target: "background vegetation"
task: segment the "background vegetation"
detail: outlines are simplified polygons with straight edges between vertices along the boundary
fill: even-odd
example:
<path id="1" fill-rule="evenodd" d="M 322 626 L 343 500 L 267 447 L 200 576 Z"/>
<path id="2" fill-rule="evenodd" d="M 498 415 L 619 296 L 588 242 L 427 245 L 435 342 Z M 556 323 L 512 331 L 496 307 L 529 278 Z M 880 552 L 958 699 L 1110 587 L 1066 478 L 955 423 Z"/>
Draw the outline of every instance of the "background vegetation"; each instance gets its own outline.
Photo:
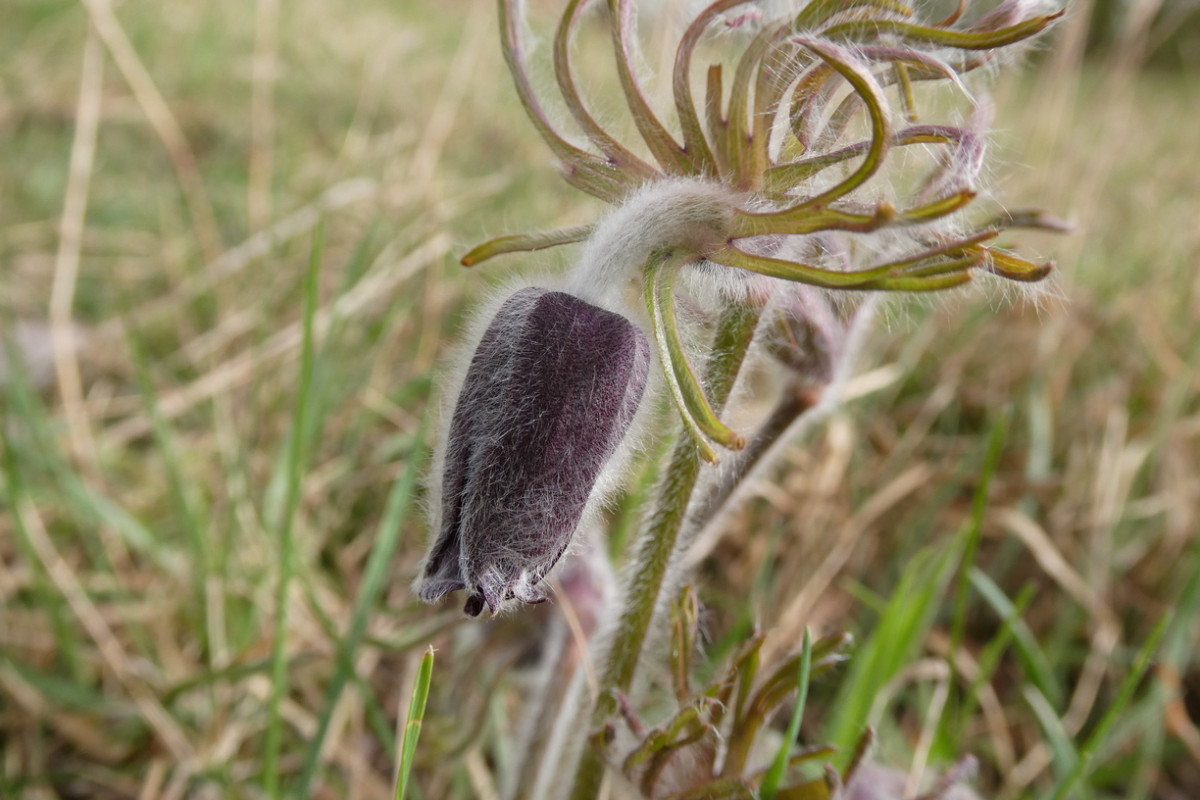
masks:
<path id="1" fill-rule="evenodd" d="M 521 263 L 463 271 L 456 256 L 489 235 L 586 222 L 600 209 L 562 184 L 518 107 L 499 57 L 491 3 L 180 0 L 6 0 L 0 27 L 0 330 L 27 353 L 28 370 L 7 358 L 0 398 L 4 440 L 0 487 L 0 798 L 255 797 L 310 785 L 315 797 L 390 797 L 408 694 L 427 644 L 439 650 L 410 796 L 494 797 L 496 767 L 513 758 L 510 736 L 547 608 L 465 623 L 457 606 L 421 608 L 407 591 L 424 543 L 419 476 L 427 450 L 426 410 L 438 358 L 450 348 L 468 302 Z M 1200 669 L 1194 653 L 1200 632 L 1200 175 L 1200 59 L 1192 37 L 1155 38 L 1166 9 L 1137 2 L 1106 11 L 1100 49 L 1085 57 L 1090 9 L 1081 3 L 1023 75 L 998 85 L 995 191 L 1018 206 L 1041 205 L 1076 223 L 1069 237 L 1025 240 L 1059 263 L 1052 294 L 1036 299 L 965 293 L 891 308 L 872 340 L 847 406 L 787 454 L 773 482 L 729 526 L 699 569 L 706 660 L 714 670 L 755 626 L 769 632 L 766 659 L 797 646 L 804 626 L 855 634 L 860 655 L 810 687 L 803 741 L 850 737 L 868 717 L 879 727 L 878 762 L 941 769 L 966 752 L 979 758 L 979 793 L 1004 798 L 1049 796 L 1072 774 L 1080 797 L 1200 797 Z M 921 570 L 979 529 L 973 567 L 933 581 Z M 1160 620 L 1168 620 L 1152 666 L 1139 681 L 1126 680 Z M 56 362 L 44 353 L 53 338 L 75 346 Z M 1142 69 L 1151 50 L 1168 69 Z"/>

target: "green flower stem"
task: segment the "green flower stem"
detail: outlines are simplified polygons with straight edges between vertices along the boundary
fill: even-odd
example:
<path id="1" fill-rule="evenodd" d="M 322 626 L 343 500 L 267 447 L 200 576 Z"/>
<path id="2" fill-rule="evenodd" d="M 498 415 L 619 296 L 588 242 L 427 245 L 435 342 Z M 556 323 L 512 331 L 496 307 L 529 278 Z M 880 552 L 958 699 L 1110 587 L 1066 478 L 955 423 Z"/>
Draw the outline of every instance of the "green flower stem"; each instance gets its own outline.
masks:
<path id="1" fill-rule="evenodd" d="M 634 561 L 636 571 L 628 587 L 625 604 L 607 660 L 591 719 L 591 730 L 600 731 L 617 710 L 617 692 L 626 693 L 631 687 L 646 636 L 652 624 L 660 593 L 700 470 L 700 458 L 695 444 L 686 435 L 679 438 L 674 448 L 660 492 L 659 502 L 636 546 Z M 759 310 L 735 305 L 727 309 L 721 318 L 704 382 L 713 408 L 719 411 L 729 396 L 758 322 Z M 571 800 L 593 800 L 599 793 L 605 770 L 604 754 L 589 742 L 585 747 L 575 776 Z"/>

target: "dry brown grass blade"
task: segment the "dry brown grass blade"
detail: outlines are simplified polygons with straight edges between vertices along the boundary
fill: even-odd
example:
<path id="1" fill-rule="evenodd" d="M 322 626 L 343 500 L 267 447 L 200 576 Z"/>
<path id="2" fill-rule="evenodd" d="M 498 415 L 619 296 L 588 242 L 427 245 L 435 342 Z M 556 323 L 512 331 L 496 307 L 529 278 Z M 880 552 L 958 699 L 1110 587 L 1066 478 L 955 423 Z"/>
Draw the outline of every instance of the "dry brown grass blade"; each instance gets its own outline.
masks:
<path id="1" fill-rule="evenodd" d="M 251 140 L 247 182 L 247 205 L 250 230 L 257 231 L 265 227 L 273 217 L 271 200 L 274 156 L 275 122 L 274 89 L 279 66 L 277 50 L 278 44 L 279 0 L 257 0 L 255 20 L 255 43 L 252 61 L 252 86 L 250 120 L 250 134 Z"/>
<path id="2" fill-rule="evenodd" d="M 173 420 L 206 400 L 236 387 L 249 380 L 269 365 L 278 366 L 280 359 L 290 359 L 298 353 L 303 338 L 302 323 L 295 321 L 279 330 L 259 346 L 226 361 L 186 386 L 166 392 L 158 399 L 157 410 L 164 420 Z M 319 309 L 314 322 L 318 337 L 323 336 L 336 316 L 349 316 L 389 295 L 395 287 L 431 262 L 447 254 L 451 246 L 450 236 L 438 233 L 391 267 L 365 279 L 329 307 Z M 146 414 L 138 414 L 115 425 L 103 432 L 100 443 L 103 448 L 117 448 L 151 432 L 152 423 Z"/>
<path id="3" fill-rule="evenodd" d="M 80 0 L 88 10 L 93 25 L 163 145 L 174 168 L 189 211 L 198 245 L 206 261 L 214 261 L 225 248 L 202 180 L 196 158 L 179 124 L 115 15 L 110 0 Z"/>
<path id="4" fill-rule="evenodd" d="M 891 509 L 912 493 L 926 485 L 934 478 L 936 471 L 928 463 L 918 462 L 907 469 L 873 495 L 842 527 L 833 537 L 835 544 L 794 596 L 778 619 L 779 634 L 768 638 L 762 656 L 764 663 L 772 663 L 796 640 L 806 624 L 810 613 L 851 557 L 862 535 Z"/>
<path id="5" fill-rule="evenodd" d="M 596 667 L 594 650 L 589 645 L 589 635 L 582 622 L 569 592 L 563 590 L 557 577 L 551 577 L 551 584 L 555 600 L 561 609 L 571 635 L 572 646 L 579 657 L 580 663 L 589 691 L 589 697 L 594 701 L 599 692 L 599 679 Z"/>
<path id="6" fill-rule="evenodd" d="M 1081 730 L 1094 706 L 1110 664 L 1111 656 L 1119 642 L 1121 629 L 1119 620 L 1109 605 L 1071 565 L 1039 524 L 1019 511 L 1010 508 L 999 511 L 997 517 L 1001 524 L 1023 542 L 1039 565 L 1063 590 L 1088 611 L 1093 623 L 1092 646 L 1063 720 L 1064 727 L 1073 735 Z"/>
<path id="7" fill-rule="evenodd" d="M 996 519 L 1005 528 L 1023 542 L 1043 570 L 1102 625 L 1119 629 L 1119 623 L 1114 613 L 1070 564 L 1068 560 L 1055 545 L 1041 525 L 1023 513 L 1013 508 L 996 510 Z"/>
<path id="8" fill-rule="evenodd" d="M 1053 760 L 1050 749 L 1044 742 L 1038 741 L 1005 777 L 1005 782 L 1002 789 L 997 795 L 998 800 L 1014 800 L 1026 796 L 1025 791 L 1033 782 L 1049 768 Z"/>
<path id="9" fill-rule="evenodd" d="M 433 185 L 441 154 L 455 129 L 458 113 L 471 83 L 468 77 L 474 75 L 481 54 L 485 49 L 491 33 L 491 16 L 485 12 L 486 4 L 478 3 L 471 6 L 458 47 L 446 71 L 446 79 L 429 114 L 427 123 L 409 162 L 405 184 L 414 188 L 418 197 L 425 199 Z"/>
<path id="10" fill-rule="evenodd" d="M 101 763 L 120 763 L 134 754 L 132 745 L 113 738 L 102 722 L 83 714 L 68 713 L 51 707 L 34 687 L 30 686 L 10 664 L 0 664 L 0 691 L 31 719 L 43 720 L 47 726 L 87 757 Z"/>
<path id="11" fill-rule="evenodd" d="M 138 796 L 138 800 L 153 800 L 164 796 L 163 784 L 167 776 L 169 769 L 168 762 L 160 757 L 151 761 Z"/>
<path id="12" fill-rule="evenodd" d="M 934 680 L 934 690 L 927 709 L 905 785 L 904 797 L 915 797 L 923 781 L 936 735 L 949 695 L 951 676 L 948 666 L 943 662 L 938 662 L 945 668 Z"/>
<path id="13" fill-rule="evenodd" d="M 103 51 L 95 27 L 90 25 L 83 49 L 79 92 L 74 121 L 74 130 L 63 209 L 59 225 L 59 245 L 56 253 L 49 309 L 50 330 L 54 353 L 54 362 L 63 410 L 67 423 L 71 453 L 81 469 L 93 474 L 95 469 L 95 443 L 83 396 L 83 384 L 79 366 L 77 334 L 73 325 L 73 309 L 82 249 L 89 188 L 93 170 L 100 117 L 104 69 Z"/>
<path id="14" fill-rule="evenodd" d="M 366 800 L 392 800 L 391 787 L 384 782 L 377 771 L 365 762 L 365 756 L 359 747 L 352 743 L 344 742 L 331 749 L 330 756 L 332 761 L 349 773 L 361 775 L 363 779 L 357 788 Z M 281 706 L 281 714 L 284 720 L 306 740 L 315 734 L 318 722 L 315 715 L 292 699 L 285 699 Z M 265 706 L 270 694 L 269 680 L 265 679 L 250 682 L 250 690 Z"/>
<path id="15" fill-rule="evenodd" d="M 256 260 L 269 254 L 272 249 L 312 231 L 323 216 L 376 196 L 380 187 L 375 181 L 365 178 L 353 178 L 329 187 L 313 202 L 305 205 L 212 260 L 201 271 L 184 282 L 169 294 L 144 303 L 132 312 L 132 319 L 140 325 L 176 312 L 185 304 L 224 280 L 242 271 Z M 118 338 L 123 332 L 123 319 L 111 319 L 98 328 L 97 335 L 105 339 Z M 409 199 L 407 193 L 401 200 Z"/>
<path id="16" fill-rule="evenodd" d="M 18 498 L 15 511 L 42 566 L 100 652 L 104 664 L 113 677 L 129 695 L 146 722 L 178 764 L 186 764 L 194 752 L 192 744 L 182 728 L 160 703 L 154 690 L 138 676 L 141 671 L 127 653 L 115 634 L 80 582 L 74 570 L 62 557 L 48 535 L 39 512 L 27 498 Z"/>
<path id="17" fill-rule="evenodd" d="M 495 785 L 492 771 L 479 747 L 475 747 L 465 755 L 465 764 L 470 782 L 478 800 L 499 800 L 500 795 Z"/>
<path id="18" fill-rule="evenodd" d="M 322 762 L 330 761 L 330 754 L 353 751 L 365 734 L 363 722 L 363 707 L 355 693 L 347 692 L 342 695 L 334 709 L 329 728 L 320 756 Z M 351 793 L 361 796 L 366 782 L 365 772 L 371 770 L 371 765 L 364 760 L 359 759 L 343 764 L 350 777 Z M 373 674 L 382 659 L 379 649 L 367 647 L 359 654 L 355 663 L 355 674 L 364 676 Z"/>
<path id="19" fill-rule="evenodd" d="M 1184 693 L 1179 676 L 1170 665 L 1160 664 L 1157 669 L 1157 676 L 1167 689 L 1171 696 L 1168 698 L 1165 713 L 1168 731 L 1176 736 L 1183 743 L 1195 764 L 1200 764 L 1200 730 L 1191 718 L 1184 700 Z"/>
<path id="20" fill-rule="evenodd" d="M 1000 772 L 1006 774 L 1012 770 L 1016 762 L 1015 747 L 1006 713 L 994 686 L 989 682 L 979 685 L 976 699 L 983 714 L 995 759 Z M 953 651 L 954 669 L 965 681 L 973 685 L 979 675 L 979 664 L 965 647 Z M 952 654 L 950 637 L 946 633 L 934 630 L 930 635 L 928 642 L 930 651 L 939 656 L 949 658 Z"/>

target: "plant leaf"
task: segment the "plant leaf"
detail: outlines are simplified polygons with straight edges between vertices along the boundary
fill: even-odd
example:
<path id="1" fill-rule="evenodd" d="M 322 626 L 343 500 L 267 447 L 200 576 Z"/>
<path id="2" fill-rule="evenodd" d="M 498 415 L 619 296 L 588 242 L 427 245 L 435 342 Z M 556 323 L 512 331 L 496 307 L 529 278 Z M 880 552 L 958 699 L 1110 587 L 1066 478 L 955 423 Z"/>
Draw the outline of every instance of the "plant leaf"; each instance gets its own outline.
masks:
<path id="1" fill-rule="evenodd" d="M 531 252 L 567 244 L 576 243 L 587 239 L 594 229 L 595 225 L 584 225 L 554 231 L 531 234 L 520 234 L 497 237 L 475 247 L 461 258 L 460 263 L 466 267 L 472 267 L 482 262 L 498 256 L 518 252 Z"/>

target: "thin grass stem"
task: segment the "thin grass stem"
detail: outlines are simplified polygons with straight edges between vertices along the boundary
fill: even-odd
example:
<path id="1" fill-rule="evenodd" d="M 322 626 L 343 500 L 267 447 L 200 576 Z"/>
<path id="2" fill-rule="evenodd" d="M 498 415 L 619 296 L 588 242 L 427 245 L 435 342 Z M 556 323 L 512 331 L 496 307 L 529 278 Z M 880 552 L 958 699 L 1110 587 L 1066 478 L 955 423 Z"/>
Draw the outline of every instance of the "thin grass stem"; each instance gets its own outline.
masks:
<path id="1" fill-rule="evenodd" d="M 797 697 L 787 731 L 774 760 L 763 781 L 760 792 L 760 800 L 773 800 L 777 793 L 790 759 L 789 755 L 798 735 L 807 699 L 812 661 L 812 644 L 810 631 L 806 626 L 802 642 L 802 653 L 797 675 Z"/>
<path id="2" fill-rule="evenodd" d="M 1084 778 L 1099 747 L 1104 744 L 1109 732 L 1124 713 L 1147 670 L 1170 623 L 1172 615 L 1169 610 L 1160 618 L 1141 649 L 1133 667 L 1122 682 L 1113 701 L 1081 747 L 1077 751 L 1077 757 L 1070 772 L 1057 788 L 1052 800 L 1066 800 L 1078 782 Z"/>
<path id="3" fill-rule="evenodd" d="M 431 685 L 434 659 L 434 651 L 431 646 L 422 657 L 413 689 L 403 736 L 394 796 L 396 800 L 404 800 L 408 787 Z"/>
<path id="4" fill-rule="evenodd" d="M 282 702 L 288 690 L 287 654 L 289 592 L 296 567 L 294 526 L 299 504 L 303 469 L 307 455 L 305 446 L 314 368 L 315 338 L 315 321 L 318 298 L 318 284 L 323 246 L 324 223 L 316 227 L 305 285 L 300 371 L 286 462 L 285 502 L 279 525 L 279 550 L 280 570 L 277 587 L 275 628 L 272 652 L 272 687 L 269 702 L 263 766 L 263 784 L 266 795 L 274 800 L 281 797 L 280 767 L 279 763 L 282 735 Z"/>

